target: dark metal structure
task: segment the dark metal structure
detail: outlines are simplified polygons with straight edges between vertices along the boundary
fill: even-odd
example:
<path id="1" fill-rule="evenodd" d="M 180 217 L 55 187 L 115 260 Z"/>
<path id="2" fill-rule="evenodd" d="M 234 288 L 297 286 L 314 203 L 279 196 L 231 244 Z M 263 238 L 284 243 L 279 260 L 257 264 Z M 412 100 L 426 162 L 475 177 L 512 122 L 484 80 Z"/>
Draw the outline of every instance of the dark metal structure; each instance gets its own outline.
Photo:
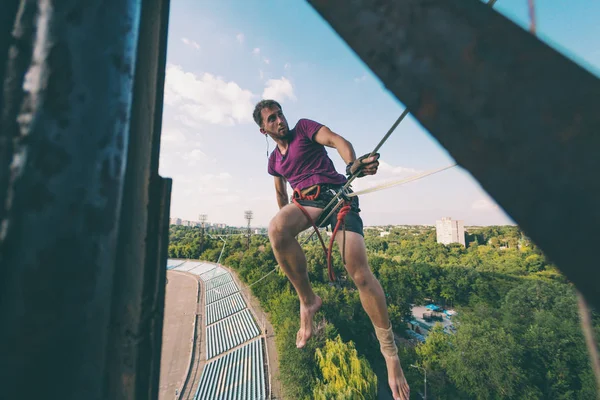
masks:
<path id="1" fill-rule="evenodd" d="M 169 0 L 5 0 L 0 17 L 0 249 L 0 392 L 2 398 L 119 399 L 157 399 L 167 251 L 170 181 L 157 175 L 169 10 Z M 600 80 L 477 0 L 311 0 L 309 1 L 429 132 L 467 169 L 574 283 L 593 306 L 600 306 L 600 272 L 594 248 L 600 239 L 600 180 L 594 176 L 600 169 L 600 159 L 596 154 L 600 144 Z"/>
<path id="2" fill-rule="evenodd" d="M 52 398 L 69 399 L 143 399 L 157 397 L 167 250 L 170 181 L 157 176 L 169 1 L 163 0 L 7 1 L 0 15 L 0 192 L 2 196 L 0 246 L 1 277 L 0 282 L 0 397 L 8 399 Z"/>
<path id="3" fill-rule="evenodd" d="M 600 180 L 596 175 L 600 168 L 600 158 L 597 154 L 600 143 L 600 80 L 596 77 L 480 1 L 414 0 L 307 0 L 413 115 L 486 190 L 575 285 L 593 306 L 600 309 L 600 272 L 596 245 L 600 240 Z"/>
<path id="4" fill-rule="evenodd" d="M 247 221 L 247 248 L 248 250 L 250 245 L 251 229 L 251 221 L 253 217 L 253 211 L 249 210 L 247 210 L 243 213 L 245 214 L 245 218 Z"/>

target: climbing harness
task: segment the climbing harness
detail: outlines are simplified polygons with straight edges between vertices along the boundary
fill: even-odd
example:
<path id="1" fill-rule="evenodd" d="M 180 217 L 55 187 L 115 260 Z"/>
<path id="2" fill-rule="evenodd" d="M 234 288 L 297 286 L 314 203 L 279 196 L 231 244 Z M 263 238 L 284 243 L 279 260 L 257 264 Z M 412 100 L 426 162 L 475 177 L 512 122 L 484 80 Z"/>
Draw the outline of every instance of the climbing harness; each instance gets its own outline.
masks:
<path id="1" fill-rule="evenodd" d="M 328 247 L 326 247 L 317 225 L 305 208 L 300 204 L 299 200 L 309 200 L 314 201 L 318 199 L 321 193 L 321 185 L 315 185 L 303 190 L 295 189 L 293 193 L 292 201 L 304 214 L 316 232 L 326 256 L 327 260 L 328 276 L 331 282 L 336 280 L 332 265 L 332 255 L 333 243 L 336 235 L 341 225 L 343 230 L 344 236 L 343 241 L 342 260 L 345 265 L 345 218 L 351 209 L 351 201 L 347 198 L 343 198 L 344 205 L 337 215 L 337 221 Z"/>

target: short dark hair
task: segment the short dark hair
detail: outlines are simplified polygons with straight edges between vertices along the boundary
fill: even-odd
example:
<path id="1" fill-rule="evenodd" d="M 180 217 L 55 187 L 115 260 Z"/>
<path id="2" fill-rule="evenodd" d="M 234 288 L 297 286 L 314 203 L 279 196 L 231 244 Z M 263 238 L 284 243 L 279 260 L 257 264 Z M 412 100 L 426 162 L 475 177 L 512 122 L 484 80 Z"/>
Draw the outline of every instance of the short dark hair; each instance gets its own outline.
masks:
<path id="1" fill-rule="evenodd" d="M 253 114 L 253 118 L 256 123 L 260 128 L 262 125 L 262 113 L 261 113 L 263 109 L 270 109 L 274 107 L 278 107 L 282 110 L 281 106 L 278 102 L 274 100 L 266 99 L 267 100 L 262 100 L 256 104 Z"/>

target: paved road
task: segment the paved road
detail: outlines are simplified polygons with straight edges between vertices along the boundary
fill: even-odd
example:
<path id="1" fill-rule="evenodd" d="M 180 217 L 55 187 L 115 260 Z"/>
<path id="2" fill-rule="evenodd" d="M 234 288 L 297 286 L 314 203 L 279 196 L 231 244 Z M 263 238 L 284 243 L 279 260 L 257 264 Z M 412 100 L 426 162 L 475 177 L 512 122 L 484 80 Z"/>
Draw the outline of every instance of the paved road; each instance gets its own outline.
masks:
<path id="1" fill-rule="evenodd" d="M 183 385 L 190 365 L 193 342 L 193 337 L 198 291 L 198 283 L 195 277 L 176 271 L 168 270 L 167 275 L 164 321 L 159 388 L 159 400 L 169 400 L 176 399 L 176 391 L 180 392 Z"/>

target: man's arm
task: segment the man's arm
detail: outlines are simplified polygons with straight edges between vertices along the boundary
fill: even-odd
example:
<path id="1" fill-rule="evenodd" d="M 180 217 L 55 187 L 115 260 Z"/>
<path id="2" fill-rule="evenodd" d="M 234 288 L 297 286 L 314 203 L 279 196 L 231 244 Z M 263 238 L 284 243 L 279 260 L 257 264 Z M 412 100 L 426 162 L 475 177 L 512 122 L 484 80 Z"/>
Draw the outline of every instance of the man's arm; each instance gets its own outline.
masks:
<path id="1" fill-rule="evenodd" d="M 276 190 L 277 202 L 280 209 L 289 203 L 287 192 L 287 180 L 283 177 L 274 177 L 275 186 Z"/>
<path id="2" fill-rule="evenodd" d="M 379 156 L 378 154 L 370 158 L 365 158 L 368 154 L 357 160 L 355 152 L 351 143 L 325 126 L 322 126 L 313 137 L 314 141 L 322 145 L 336 149 L 346 164 L 347 165 L 353 163 L 352 168 L 346 167 L 350 169 L 350 173 L 356 173 L 356 171 L 360 171 L 359 177 L 367 175 L 376 175 L 379 164 L 378 160 Z"/>
<path id="3" fill-rule="evenodd" d="M 318 143 L 328 147 L 335 148 L 343 160 L 347 164 L 356 160 L 356 155 L 353 147 L 351 143 L 341 136 L 332 131 L 326 126 L 322 126 L 313 137 L 313 140 Z"/>

